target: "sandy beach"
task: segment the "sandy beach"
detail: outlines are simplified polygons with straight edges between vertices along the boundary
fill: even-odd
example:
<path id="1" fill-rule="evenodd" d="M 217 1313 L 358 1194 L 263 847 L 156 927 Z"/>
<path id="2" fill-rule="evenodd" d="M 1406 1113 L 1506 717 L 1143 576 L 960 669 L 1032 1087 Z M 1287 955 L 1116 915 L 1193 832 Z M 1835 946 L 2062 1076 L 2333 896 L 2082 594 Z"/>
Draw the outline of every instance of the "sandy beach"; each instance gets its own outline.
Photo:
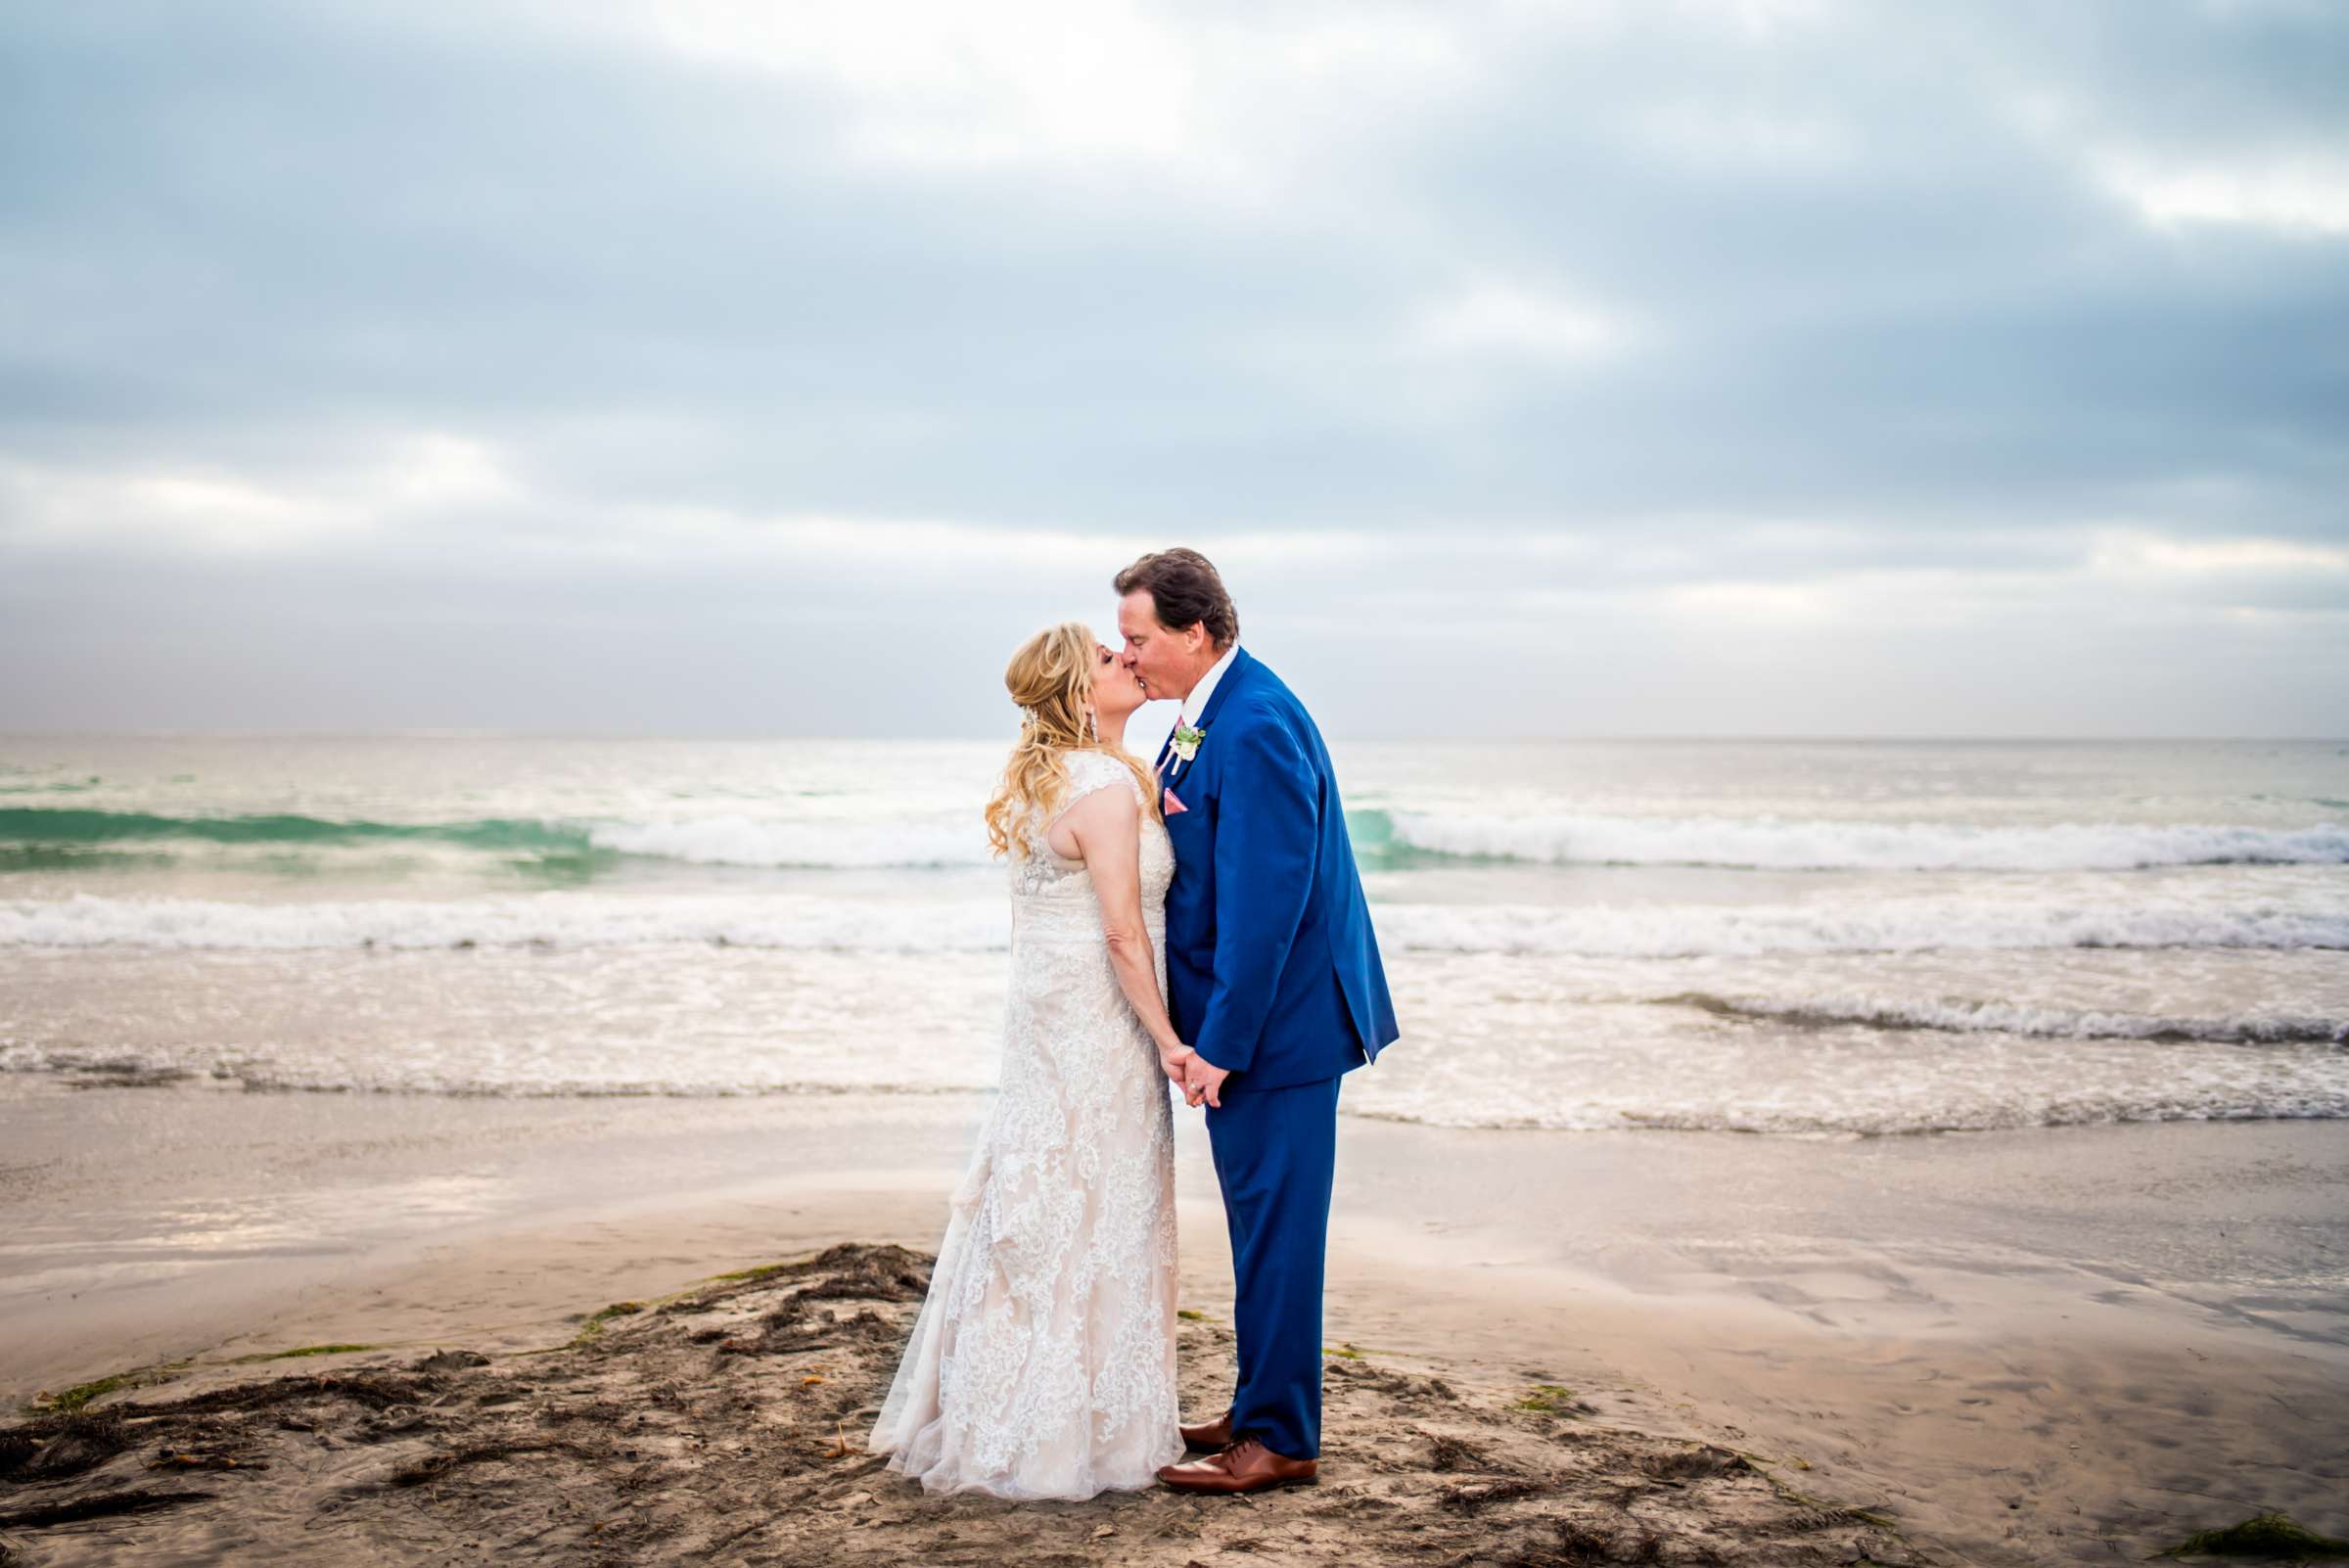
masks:
<path id="1" fill-rule="evenodd" d="M 0 1395 L 46 1456 L 79 1386 L 118 1377 L 82 1407 L 126 1446 L 70 1474 L 21 1461 L 0 1493 L 7 1544 L 24 1563 L 316 1560 L 317 1530 L 336 1531 L 338 1561 L 687 1561 L 739 1529 L 726 1554 L 742 1562 L 983 1560 L 1011 1548 L 1079 1560 L 1182 1563 L 1223 1551 L 1304 1561 L 2110 1561 L 2276 1509 L 2326 1535 L 2348 1533 L 2349 1331 L 2338 1285 L 2349 1246 L 2349 1130 L 2336 1123 L 2168 1124 L 1905 1138 L 1805 1140 L 1658 1132 L 1498 1136 L 1345 1119 L 1327 1305 L 1331 1442 L 1319 1488 L 1236 1504 L 1142 1496 L 1027 1511 L 926 1499 L 853 1451 L 913 1308 L 902 1283 L 858 1294 L 835 1276 L 920 1275 L 981 1101 L 967 1095 L 585 1100 L 252 1093 L 190 1082 L 139 1084 L 2 1076 L 10 1235 L 0 1286 Z M 1206 1412 L 1228 1387 L 1228 1262 L 1199 1129 L 1185 1122 L 1181 1145 L 1186 1399 Z M 77 1498 L 158 1489 L 209 1495 L 148 1511 L 26 1525 Z M 506 1443 L 524 1413 L 576 1448 L 450 1458 Z M 824 1313 L 861 1326 L 793 1351 L 817 1286 Z M 254 1379 L 306 1382 L 298 1423 Z M 725 1349 L 755 1322 L 801 1325 L 760 1349 Z M 718 1487 L 709 1462 L 722 1449 L 749 1455 Z M 323 1345 L 358 1347 L 283 1361 L 241 1360 Z M 239 1442 L 268 1470 L 225 1462 Z"/>

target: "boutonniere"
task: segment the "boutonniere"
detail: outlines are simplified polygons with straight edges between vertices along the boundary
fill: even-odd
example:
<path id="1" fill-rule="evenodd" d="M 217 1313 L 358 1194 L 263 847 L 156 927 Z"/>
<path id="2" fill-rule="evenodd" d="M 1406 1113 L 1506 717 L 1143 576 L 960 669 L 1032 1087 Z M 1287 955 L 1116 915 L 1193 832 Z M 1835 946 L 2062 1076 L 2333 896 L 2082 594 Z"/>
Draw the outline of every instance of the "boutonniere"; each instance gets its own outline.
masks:
<path id="1" fill-rule="evenodd" d="M 1186 763 L 1194 760 L 1199 746 L 1206 736 L 1203 729 L 1178 722 L 1173 733 L 1172 746 L 1174 755 Z"/>

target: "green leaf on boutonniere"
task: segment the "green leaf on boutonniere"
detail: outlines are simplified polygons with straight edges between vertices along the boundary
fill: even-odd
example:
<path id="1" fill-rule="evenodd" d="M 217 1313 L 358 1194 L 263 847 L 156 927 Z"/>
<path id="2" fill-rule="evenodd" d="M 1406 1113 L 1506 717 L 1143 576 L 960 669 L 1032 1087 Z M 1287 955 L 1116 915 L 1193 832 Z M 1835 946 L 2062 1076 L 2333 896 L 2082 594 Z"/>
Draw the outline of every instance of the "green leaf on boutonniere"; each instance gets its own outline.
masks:
<path id="1" fill-rule="evenodd" d="M 1194 760 L 1198 747 L 1205 737 L 1203 729 L 1178 723 L 1173 734 L 1173 748 L 1175 756 L 1187 762 Z"/>

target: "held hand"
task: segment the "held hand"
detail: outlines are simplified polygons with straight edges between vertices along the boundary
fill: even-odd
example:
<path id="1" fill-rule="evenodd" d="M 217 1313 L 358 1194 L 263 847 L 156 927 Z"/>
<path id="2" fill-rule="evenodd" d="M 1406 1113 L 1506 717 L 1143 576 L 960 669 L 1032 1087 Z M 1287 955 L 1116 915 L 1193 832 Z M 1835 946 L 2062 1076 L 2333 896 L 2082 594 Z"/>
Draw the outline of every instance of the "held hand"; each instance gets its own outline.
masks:
<path id="1" fill-rule="evenodd" d="M 1184 1085 L 1186 1064 L 1195 1053 L 1187 1046 L 1178 1045 L 1173 1050 L 1162 1050 L 1159 1055 L 1163 1071 L 1171 1082 L 1179 1087 Z"/>
<path id="2" fill-rule="evenodd" d="M 1185 1081 L 1186 1102 L 1195 1106 L 1203 1102 L 1215 1108 L 1221 1109 L 1220 1091 L 1229 1074 L 1228 1070 L 1217 1068 L 1194 1050 L 1190 1054 L 1186 1064 Z"/>

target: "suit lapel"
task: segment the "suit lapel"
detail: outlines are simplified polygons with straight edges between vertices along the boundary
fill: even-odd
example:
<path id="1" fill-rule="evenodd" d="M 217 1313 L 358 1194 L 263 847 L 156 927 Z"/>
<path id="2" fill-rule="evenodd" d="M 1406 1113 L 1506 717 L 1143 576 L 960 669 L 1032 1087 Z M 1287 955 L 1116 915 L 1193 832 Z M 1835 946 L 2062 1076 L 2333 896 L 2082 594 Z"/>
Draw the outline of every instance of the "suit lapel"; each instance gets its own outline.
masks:
<path id="1" fill-rule="evenodd" d="M 1197 726 L 1203 730 L 1213 721 L 1222 705 L 1236 687 L 1242 683 L 1250 667 L 1257 663 L 1243 646 L 1237 650 L 1232 664 L 1225 671 L 1202 713 Z"/>
<path id="2" fill-rule="evenodd" d="M 1240 684 L 1255 662 L 1244 646 L 1237 650 L 1231 665 L 1225 670 L 1202 711 L 1196 727 L 1205 734 L 1233 690 Z M 1174 771 L 1164 779 L 1168 787 L 1188 772 L 1192 763 L 1181 762 L 1172 757 L 1173 740 L 1171 731 L 1168 743 L 1168 758 Z M 1203 738 L 1201 745 L 1202 750 L 1207 743 Z M 1182 723 L 1178 716 L 1177 727 Z"/>

